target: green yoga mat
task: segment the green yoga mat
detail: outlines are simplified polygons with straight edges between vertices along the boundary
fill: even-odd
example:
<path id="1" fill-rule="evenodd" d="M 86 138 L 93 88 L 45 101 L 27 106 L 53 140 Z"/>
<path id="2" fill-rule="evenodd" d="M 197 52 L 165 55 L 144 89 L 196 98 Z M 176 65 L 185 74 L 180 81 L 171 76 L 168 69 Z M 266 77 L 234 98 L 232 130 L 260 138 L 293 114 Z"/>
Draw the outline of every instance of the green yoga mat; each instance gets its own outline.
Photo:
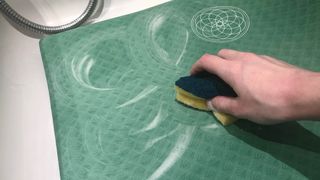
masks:
<path id="1" fill-rule="evenodd" d="M 137 13 L 43 38 L 40 43 L 41 51 L 49 87 L 61 176 L 61 180 L 145 179 L 320 179 L 320 122 L 310 121 L 301 121 L 272 126 L 261 126 L 242 120 L 233 125 L 226 127 L 221 126 L 211 114 L 186 107 L 175 101 L 174 82 L 181 76 L 188 75 L 191 66 L 203 53 L 215 53 L 222 48 L 229 48 L 273 56 L 304 68 L 320 72 L 320 1 L 300 1 L 284 0 L 280 1 L 208 0 L 195 1 L 187 0 L 177 0 Z"/>

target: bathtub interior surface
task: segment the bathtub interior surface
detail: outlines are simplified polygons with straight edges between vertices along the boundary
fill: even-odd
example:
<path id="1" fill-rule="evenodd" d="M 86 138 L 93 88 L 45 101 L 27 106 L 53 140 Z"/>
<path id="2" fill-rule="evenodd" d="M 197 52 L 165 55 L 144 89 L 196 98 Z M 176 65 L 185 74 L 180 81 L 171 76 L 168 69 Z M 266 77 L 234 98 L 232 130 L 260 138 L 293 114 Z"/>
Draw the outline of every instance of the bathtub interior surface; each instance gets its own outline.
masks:
<path id="1" fill-rule="evenodd" d="M 270 55 L 296 65 L 316 71 L 320 71 L 320 32 L 315 30 L 320 29 L 319 14 L 320 1 L 263 1 L 205 0 L 199 1 L 177 0 L 138 13 L 95 24 L 82 27 L 75 30 L 44 38 L 40 43 L 42 56 L 49 88 L 62 179 L 316 179 L 320 177 L 320 123 L 313 121 L 302 121 L 270 126 L 257 125 L 244 120 L 239 121 L 233 125 L 225 127 L 219 124 L 210 113 L 203 112 L 188 108 L 175 101 L 174 82 L 181 76 L 187 75 L 192 64 L 204 53 L 215 53 L 222 48 L 230 48 Z"/>
<path id="2" fill-rule="evenodd" d="M 17 30 L 0 14 L 0 148 L 0 179 L 20 180 L 25 179 L 41 180 L 45 179 L 56 180 L 60 179 L 57 155 L 48 90 L 39 48 L 39 40 L 25 35 Z M 6 1 L 18 12 L 22 15 L 35 22 L 47 25 L 57 25 L 69 22 L 78 16 L 85 8 L 87 4 L 87 0 L 73 0 L 69 1 L 59 0 L 55 1 L 39 0 L 27 0 L 23 1 L 13 0 Z M 164 0 L 151 1 L 143 0 L 105 0 L 101 13 L 96 15 L 91 21 L 92 23 L 134 12 L 165 2 Z"/>

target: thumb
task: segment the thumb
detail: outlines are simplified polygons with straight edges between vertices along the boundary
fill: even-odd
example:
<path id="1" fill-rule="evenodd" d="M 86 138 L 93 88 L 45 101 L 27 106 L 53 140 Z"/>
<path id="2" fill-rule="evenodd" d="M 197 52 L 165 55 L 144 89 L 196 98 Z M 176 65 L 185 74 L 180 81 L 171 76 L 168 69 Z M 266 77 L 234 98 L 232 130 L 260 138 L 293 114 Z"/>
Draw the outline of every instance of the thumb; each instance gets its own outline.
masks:
<path id="1" fill-rule="evenodd" d="M 236 110 L 238 109 L 238 101 L 233 97 L 217 96 L 207 102 L 207 105 L 210 110 L 221 112 L 228 114 L 234 115 Z"/>

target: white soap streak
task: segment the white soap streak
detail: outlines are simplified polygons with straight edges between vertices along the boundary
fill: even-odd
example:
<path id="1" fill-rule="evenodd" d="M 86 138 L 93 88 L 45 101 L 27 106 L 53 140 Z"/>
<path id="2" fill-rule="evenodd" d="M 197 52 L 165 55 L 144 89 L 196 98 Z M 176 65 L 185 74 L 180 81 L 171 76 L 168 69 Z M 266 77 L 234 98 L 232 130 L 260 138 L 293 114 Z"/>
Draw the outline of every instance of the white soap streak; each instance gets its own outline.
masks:
<path id="1" fill-rule="evenodd" d="M 157 127 L 168 115 L 166 112 L 163 112 L 162 105 L 161 105 L 158 111 L 158 112 L 151 122 L 146 126 L 143 128 L 133 133 L 133 135 L 149 131 Z"/>
<path id="2" fill-rule="evenodd" d="M 152 20 L 149 25 L 149 29 L 151 30 L 152 37 L 156 37 L 154 36 L 153 36 L 162 25 L 165 21 L 165 16 L 163 15 L 158 15 L 153 19 Z"/>
<path id="3" fill-rule="evenodd" d="M 86 121 L 85 125 L 84 126 L 84 132 L 83 130 L 84 138 L 84 147 L 85 145 L 87 152 L 88 150 L 89 156 L 90 156 L 98 162 L 102 164 L 106 165 L 106 163 L 99 159 L 95 154 L 95 152 L 92 152 L 91 148 L 93 147 L 89 145 L 88 142 L 92 142 L 88 140 L 91 138 L 88 138 L 88 133 L 90 133 L 91 135 L 92 132 L 88 130 L 88 127 L 89 121 Z M 100 145 L 100 146 L 101 149 L 99 150 L 103 151 L 102 146 L 102 144 L 99 144 Z M 99 143 L 102 142 L 99 139 L 98 141 L 100 141 Z M 100 137 L 99 131 L 98 134 Z"/>
<path id="4" fill-rule="evenodd" d="M 208 132 L 214 132 L 220 127 L 216 124 L 207 124 L 209 125 L 202 126 L 199 128 L 203 131 Z"/>
<path id="5" fill-rule="evenodd" d="M 189 33 L 190 32 L 186 31 L 186 36 L 184 44 L 183 50 L 180 55 L 178 59 L 177 60 L 175 65 L 178 66 L 181 61 L 184 54 L 185 54 L 187 45 L 189 38 Z"/>
<path id="6" fill-rule="evenodd" d="M 141 92 L 136 96 L 130 100 L 116 107 L 118 108 L 122 108 L 124 107 L 135 103 L 146 97 L 157 90 L 158 88 L 158 86 L 149 86 L 147 87 Z"/>
<path id="7" fill-rule="evenodd" d="M 175 145 L 167 157 L 163 162 L 154 172 L 148 179 L 149 180 L 154 180 L 158 179 L 176 163 L 182 156 L 186 150 L 192 138 L 193 133 L 195 129 L 195 126 L 186 126 L 185 129 L 185 131 L 179 136 Z"/>
<path id="8" fill-rule="evenodd" d="M 200 128 L 206 130 L 212 129 L 214 129 L 218 128 L 218 125 L 217 124 L 211 124 L 207 125 Z"/>
<path id="9" fill-rule="evenodd" d="M 150 148 L 155 145 L 155 144 L 159 142 L 167 137 L 171 136 L 173 134 L 177 131 L 178 127 L 176 128 L 168 133 L 168 134 L 155 138 L 147 142 L 145 146 L 144 151 L 148 150 Z"/>
<path id="10" fill-rule="evenodd" d="M 167 15 L 161 15 L 163 14 L 159 15 L 158 15 L 149 22 L 149 35 L 155 50 L 157 53 L 160 59 L 161 59 L 167 63 L 171 63 L 172 60 L 176 61 L 175 65 L 178 66 L 181 61 L 184 54 L 185 54 L 187 45 L 189 38 L 189 33 L 185 28 L 185 39 L 184 41 L 182 50 L 178 58 L 176 59 L 171 59 L 168 52 L 160 46 L 157 42 L 156 37 L 158 37 L 157 34 L 159 30 L 163 25 L 163 23 L 165 23 L 166 18 L 165 16 Z"/>
<path id="11" fill-rule="evenodd" d="M 70 95 L 67 94 L 63 89 L 63 87 L 61 87 L 61 83 L 59 83 L 59 78 L 58 76 L 62 75 L 59 73 L 62 73 L 58 70 L 63 67 L 57 67 L 55 72 L 52 77 L 52 82 L 53 80 L 52 86 L 53 84 L 54 89 L 57 93 L 59 95 L 65 98 L 68 98 L 69 100 L 70 96 Z"/>
<path id="12" fill-rule="evenodd" d="M 157 15 L 149 24 L 149 32 L 153 46 L 154 46 L 154 50 L 158 53 L 158 55 L 160 58 L 168 63 L 170 62 L 169 57 L 169 56 L 168 52 L 163 49 L 157 42 L 156 44 L 156 35 L 158 31 L 162 25 L 165 21 L 165 16 L 163 15 Z"/>
<path id="13" fill-rule="evenodd" d="M 119 79 L 118 81 L 120 82 L 124 79 L 128 77 L 127 76 L 133 75 L 131 74 L 135 71 L 132 69 L 131 69 L 129 70 L 124 73 L 123 74 Z"/>
<path id="14" fill-rule="evenodd" d="M 104 155 L 105 153 L 105 152 L 102 145 L 102 141 L 101 137 L 102 137 L 101 129 L 99 127 L 98 136 L 98 142 L 99 148 Z"/>
<path id="15" fill-rule="evenodd" d="M 95 63 L 95 61 L 87 55 L 85 56 L 79 60 L 75 58 L 71 61 L 71 68 L 73 77 L 75 78 L 80 85 L 86 87 L 90 89 L 101 91 L 112 90 L 112 88 L 102 88 L 94 87 L 91 83 L 89 79 L 89 76 L 91 69 Z"/>

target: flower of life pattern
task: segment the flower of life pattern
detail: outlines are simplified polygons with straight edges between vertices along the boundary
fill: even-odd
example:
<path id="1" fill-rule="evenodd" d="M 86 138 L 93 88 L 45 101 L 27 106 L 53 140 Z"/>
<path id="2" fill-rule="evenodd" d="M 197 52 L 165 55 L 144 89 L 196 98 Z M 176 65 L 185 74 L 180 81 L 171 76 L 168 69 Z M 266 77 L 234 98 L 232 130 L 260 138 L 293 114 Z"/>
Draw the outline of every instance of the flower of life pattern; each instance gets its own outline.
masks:
<path id="1" fill-rule="evenodd" d="M 200 38 L 207 41 L 221 43 L 226 42 L 230 42 L 240 38 L 248 31 L 250 24 L 250 20 L 246 12 L 239 8 L 230 6 L 217 6 L 203 9 L 196 13 L 193 17 L 191 21 L 191 27 L 194 33 Z"/>

